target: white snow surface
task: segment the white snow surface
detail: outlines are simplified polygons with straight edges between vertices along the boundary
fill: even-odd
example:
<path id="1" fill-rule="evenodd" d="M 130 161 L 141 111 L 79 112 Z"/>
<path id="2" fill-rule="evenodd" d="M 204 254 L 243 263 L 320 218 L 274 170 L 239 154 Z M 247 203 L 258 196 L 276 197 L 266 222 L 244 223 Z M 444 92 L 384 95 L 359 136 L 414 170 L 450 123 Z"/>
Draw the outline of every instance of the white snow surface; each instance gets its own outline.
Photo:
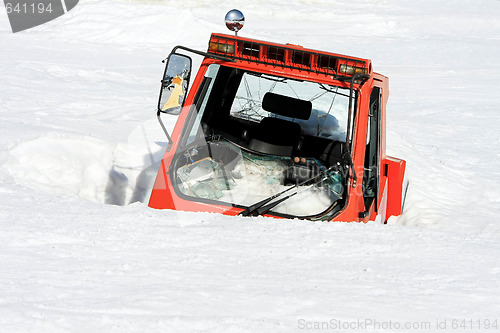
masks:
<path id="1" fill-rule="evenodd" d="M 252 332 L 303 331 L 370 332 L 395 331 L 483 332 L 500 330 L 500 106 L 498 78 L 500 74 L 500 1 L 496 0 L 365 0 L 229 1 L 185 0 L 181 1 L 83 0 L 70 13 L 36 28 L 12 34 L 5 11 L 0 9 L 0 332 Z M 156 164 L 165 149 L 165 139 L 154 117 L 164 59 L 176 44 L 204 50 L 211 32 L 226 32 L 223 17 L 229 9 L 238 8 L 247 16 L 241 36 L 293 44 L 371 59 L 375 70 L 391 78 L 387 120 L 387 148 L 390 155 L 406 159 L 409 187 L 405 213 L 386 225 L 249 218 L 151 209 L 138 200 L 147 197 Z M 175 116 L 163 117 L 171 131 L 176 121 Z"/>

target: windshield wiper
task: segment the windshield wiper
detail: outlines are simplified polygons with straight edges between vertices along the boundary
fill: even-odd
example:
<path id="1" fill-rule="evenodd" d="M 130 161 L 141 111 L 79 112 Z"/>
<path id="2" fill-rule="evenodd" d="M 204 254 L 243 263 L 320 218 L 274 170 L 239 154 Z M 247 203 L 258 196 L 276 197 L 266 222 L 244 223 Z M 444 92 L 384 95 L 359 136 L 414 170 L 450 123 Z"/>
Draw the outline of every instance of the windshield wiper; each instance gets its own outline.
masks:
<path id="1" fill-rule="evenodd" d="M 298 192 L 293 193 L 283 197 L 278 200 L 274 201 L 273 200 L 280 197 L 291 190 L 297 188 L 306 184 L 315 179 L 322 174 L 324 175 L 318 180 L 317 180 L 311 185 L 314 186 L 329 178 L 329 172 L 338 168 L 338 165 L 334 165 L 321 172 L 320 174 L 309 178 L 286 189 L 260 201 L 256 203 L 251 205 L 237 215 L 246 216 L 258 216 L 266 213 L 273 208 L 282 202 L 297 194 Z"/>

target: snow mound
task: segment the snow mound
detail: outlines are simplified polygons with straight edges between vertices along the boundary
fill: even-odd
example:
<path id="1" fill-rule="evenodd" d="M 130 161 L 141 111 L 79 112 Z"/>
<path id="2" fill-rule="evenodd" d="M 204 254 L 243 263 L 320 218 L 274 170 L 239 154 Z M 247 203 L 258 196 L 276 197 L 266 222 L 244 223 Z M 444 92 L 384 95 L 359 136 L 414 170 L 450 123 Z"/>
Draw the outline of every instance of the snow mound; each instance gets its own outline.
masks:
<path id="1" fill-rule="evenodd" d="M 118 205 L 123 205 L 138 201 L 144 202 L 148 200 L 163 152 L 162 145 L 148 141 L 147 131 L 142 124 L 130 134 L 128 143 L 114 143 L 87 136 L 73 136 L 58 134 L 47 134 L 36 139 L 23 142 L 11 149 L 5 167 L 6 171 L 21 185 L 50 193 L 78 196 L 89 201 Z"/>
<path id="2" fill-rule="evenodd" d="M 102 140 L 90 137 L 74 137 L 51 134 L 29 141 L 23 142 L 10 151 L 10 157 L 5 166 L 8 172 L 15 178 L 17 182 L 28 187 L 50 192 L 80 196 L 91 201 L 105 202 L 105 189 L 109 179 L 109 171 L 112 166 L 112 153 L 115 148 L 113 144 Z"/>

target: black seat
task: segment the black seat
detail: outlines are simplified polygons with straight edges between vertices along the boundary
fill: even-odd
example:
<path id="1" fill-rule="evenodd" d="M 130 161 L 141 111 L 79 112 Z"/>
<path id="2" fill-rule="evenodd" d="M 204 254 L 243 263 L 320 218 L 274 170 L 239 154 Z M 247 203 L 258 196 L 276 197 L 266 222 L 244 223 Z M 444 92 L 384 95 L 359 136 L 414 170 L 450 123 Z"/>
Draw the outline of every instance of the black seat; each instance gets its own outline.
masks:
<path id="1" fill-rule="evenodd" d="M 299 149 L 301 126 L 295 123 L 278 118 L 266 117 L 256 127 L 250 140 L 249 144 L 249 148 L 253 150 L 267 154 L 286 156 L 291 156 L 294 149 Z"/>
<path id="2" fill-rule="evenodd" d="M 274 117 L 264 117 L 261 121 L 252 131 L 249 141 L 249 148 L 262 153 L 283 156 L 291 156 L 294 151 L 300 149 L 301 139 L 301 128 L 299 124 L 282 118 Z M 311 102 L 272 93 L 269 92 L 265 94 L 262 104 L 263 109 L 278 116 L 300 119 L 309 119 L 312 108 Z"/>
<path id="3" fill-rule="evenodd" d="M 319 159 L 326 162 L 328 166 L 332 166 L 337 164 L 337 163 L 341 164 L 345 164 L 345 142 L 331 141 L 326 147 Z"/>

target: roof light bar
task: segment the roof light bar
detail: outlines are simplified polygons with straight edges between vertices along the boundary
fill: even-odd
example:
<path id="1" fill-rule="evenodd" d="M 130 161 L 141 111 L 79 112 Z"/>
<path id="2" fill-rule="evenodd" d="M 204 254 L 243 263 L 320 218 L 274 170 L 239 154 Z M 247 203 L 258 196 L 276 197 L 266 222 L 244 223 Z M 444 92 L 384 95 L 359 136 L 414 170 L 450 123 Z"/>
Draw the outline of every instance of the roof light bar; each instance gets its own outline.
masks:
<path id="1" fill-rule="evenodd" d="M 238 61 L 243 61 L 271 66 L 303 71 L 330 76 L 335 79 L 351 77 L 356 74 L 371 74 L 372 69 L 370 60 L 346 56 L 307 49 L 297 46 L 276 44 L 250 39 L 219 34 L 212 34 L 208 52 L 225 56 Z"/>

